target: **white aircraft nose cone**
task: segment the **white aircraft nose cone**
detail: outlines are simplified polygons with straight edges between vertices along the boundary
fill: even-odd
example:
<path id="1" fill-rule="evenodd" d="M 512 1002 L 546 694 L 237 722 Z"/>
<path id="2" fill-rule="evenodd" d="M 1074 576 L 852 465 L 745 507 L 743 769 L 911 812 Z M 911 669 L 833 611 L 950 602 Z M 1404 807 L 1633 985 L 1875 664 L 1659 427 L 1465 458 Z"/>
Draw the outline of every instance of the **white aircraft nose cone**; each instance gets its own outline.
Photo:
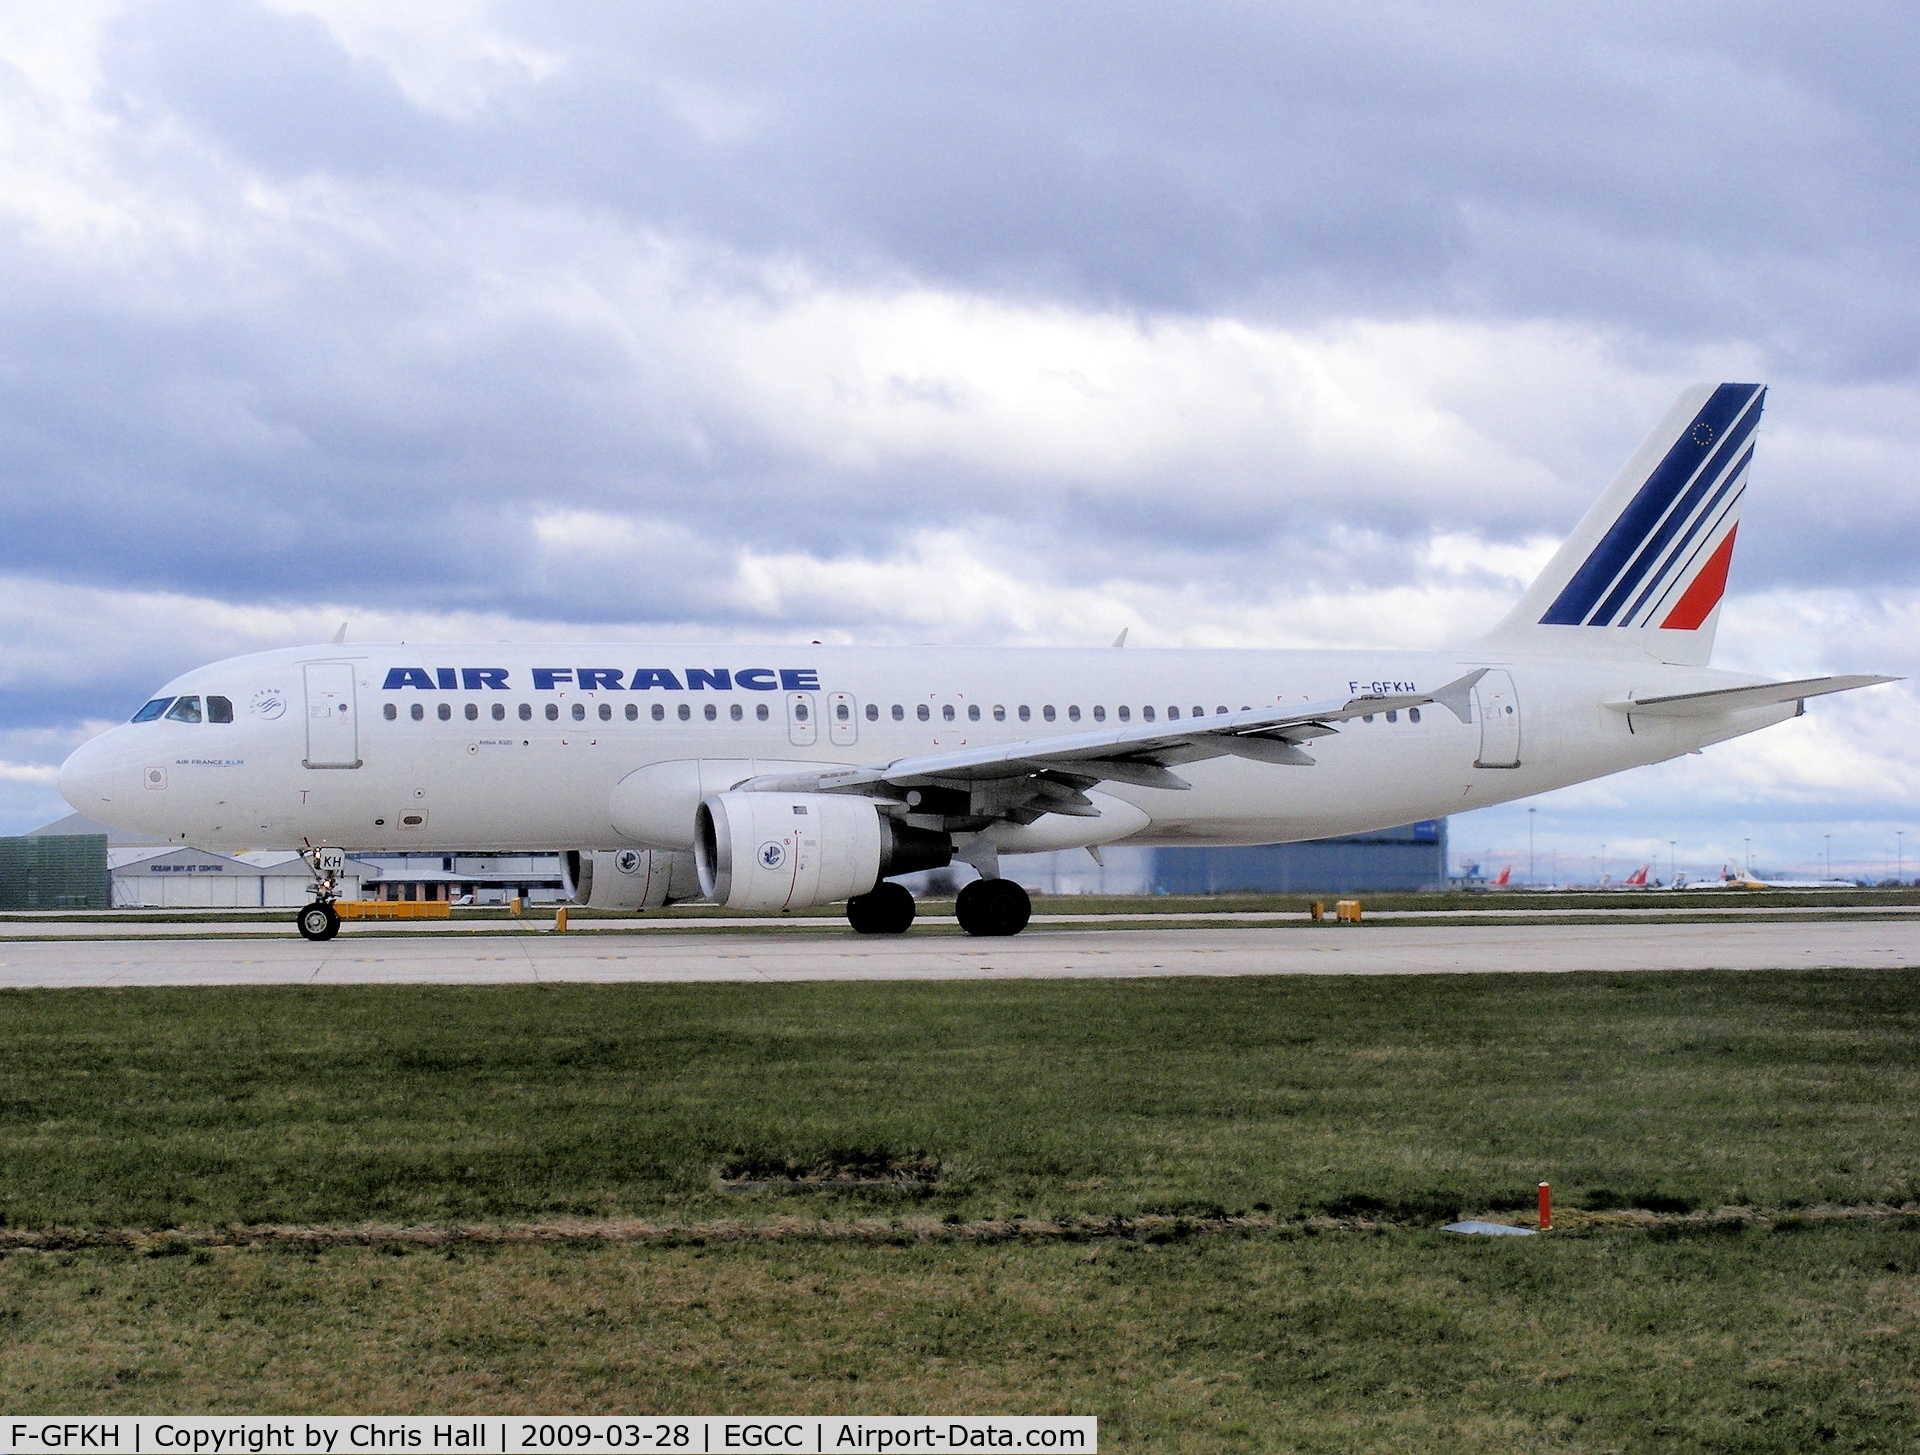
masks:
<path id="1" fill-rule="evenodd" d="M 64 799 L 78 812 L 98 820 L 104 820 L 115 794 L 115 761 L 117 754 L 102 735 L 76 749 L 63 763 L 57 776 L 57 786 Z"/>

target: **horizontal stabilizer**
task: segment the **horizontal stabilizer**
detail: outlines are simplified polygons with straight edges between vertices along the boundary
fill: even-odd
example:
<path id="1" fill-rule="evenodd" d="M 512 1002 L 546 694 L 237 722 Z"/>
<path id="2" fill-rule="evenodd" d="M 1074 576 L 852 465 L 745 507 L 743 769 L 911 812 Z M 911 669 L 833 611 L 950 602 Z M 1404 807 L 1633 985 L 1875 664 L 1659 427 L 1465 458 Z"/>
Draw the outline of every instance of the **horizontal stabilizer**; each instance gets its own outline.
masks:
<path id="1" fill-rule="evenodd" d="M 1876 675 L 1847 675 L 1822 677 L 1638 699 L 1629 698 L 1605 703 L 1613 711 L 1641 716 L 1690 717 L 1710 716 L 1773 705 L 1900 680 L 1896 677 Z"/>

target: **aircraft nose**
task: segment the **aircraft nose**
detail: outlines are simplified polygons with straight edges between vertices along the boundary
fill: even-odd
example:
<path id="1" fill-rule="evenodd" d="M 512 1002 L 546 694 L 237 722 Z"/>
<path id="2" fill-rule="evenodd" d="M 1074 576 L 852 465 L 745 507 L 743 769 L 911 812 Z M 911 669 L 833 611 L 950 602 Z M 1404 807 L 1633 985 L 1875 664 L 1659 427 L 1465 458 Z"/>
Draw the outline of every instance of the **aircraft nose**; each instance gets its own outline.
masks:
<path id="1" fill-rule="evenodd" d="M 96 820 L 105 821 L 114 801 L 117 754 L 107 740 L 110 733 L 80 746 L 62 764 L 57 777 L 57 786 L 63 797 L 76 811 Z"/>

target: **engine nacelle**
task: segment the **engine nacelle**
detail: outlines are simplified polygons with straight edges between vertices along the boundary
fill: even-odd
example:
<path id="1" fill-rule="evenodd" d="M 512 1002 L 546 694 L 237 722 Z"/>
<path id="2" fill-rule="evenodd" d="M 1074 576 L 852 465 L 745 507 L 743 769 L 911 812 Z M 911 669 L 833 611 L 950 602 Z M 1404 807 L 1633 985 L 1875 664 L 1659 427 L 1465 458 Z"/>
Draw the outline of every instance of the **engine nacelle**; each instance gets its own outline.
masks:
<path id="1" fill-rule="evenodd" d="M 869 892 L 882 877 L 949 865 L 953 848 L 946 834 L 904 825 L 883 813 L 877 801 L 844 795 L 733 790 L 705 799 L 695 817 L 695 853 L 702 889 L 711 900 L 734 909 L 788 909 L 836 902 Z"/>
<path id="2" fill-rule="evenodd" d="M 657 850 L 623 849 L 611 851 L 570 851 L 564 856 L 575 902 L 596 909 L 646 909 L 700 897 L 702 888 L 692 854 Z"/>

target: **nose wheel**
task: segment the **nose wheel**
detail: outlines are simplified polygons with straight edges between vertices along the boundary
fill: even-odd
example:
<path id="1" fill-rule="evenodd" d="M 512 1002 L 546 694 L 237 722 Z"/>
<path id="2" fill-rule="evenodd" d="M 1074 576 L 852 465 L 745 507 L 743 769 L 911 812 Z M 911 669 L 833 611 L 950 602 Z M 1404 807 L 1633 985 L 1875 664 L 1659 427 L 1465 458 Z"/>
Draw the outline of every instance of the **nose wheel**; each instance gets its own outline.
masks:
<path id="1" fill-rule="evenodd" d="M 333 904 L 325 901 L 316 901 L 302 908 L 296 916 L 296 924 L 302 936 L 309 941 L 317 942 L 330 940 L 337 935 L 340 925 L 340 917 Z"/>
<path id="2" fill-rule="evenodd" d="M 975 880 L 960 889 L 956 903 L 956 915 L 963 930 L 973 936 L 1012 936 L 1026 928 L 1031 918 L 1031 901 L 1026 891 L 1014 881 L 996 878 Z"/>

